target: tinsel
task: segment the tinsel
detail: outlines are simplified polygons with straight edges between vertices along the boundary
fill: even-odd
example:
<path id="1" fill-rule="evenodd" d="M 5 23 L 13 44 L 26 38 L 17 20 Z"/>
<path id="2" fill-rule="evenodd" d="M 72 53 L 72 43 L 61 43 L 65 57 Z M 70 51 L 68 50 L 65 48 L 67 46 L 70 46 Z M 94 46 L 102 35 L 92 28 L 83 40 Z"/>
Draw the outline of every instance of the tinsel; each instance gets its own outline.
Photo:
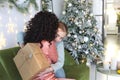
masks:
<path id="1" fill-rule="evenodd" d="M 5 7 L 3 6 L 7 5 L 11 8 L 16 7 L 16 8 L 18 11 L 23 13 L 28 12 L 30 5 L 34 5 L 32 6 L 37 10 L 38 10 L 38 6 L 36 2 L 36 0 L 22 0 L 24 1 L 20 0 L 0 0 L 0 7 Z M 6 4 L 7 3 L 9 4 Z"/>

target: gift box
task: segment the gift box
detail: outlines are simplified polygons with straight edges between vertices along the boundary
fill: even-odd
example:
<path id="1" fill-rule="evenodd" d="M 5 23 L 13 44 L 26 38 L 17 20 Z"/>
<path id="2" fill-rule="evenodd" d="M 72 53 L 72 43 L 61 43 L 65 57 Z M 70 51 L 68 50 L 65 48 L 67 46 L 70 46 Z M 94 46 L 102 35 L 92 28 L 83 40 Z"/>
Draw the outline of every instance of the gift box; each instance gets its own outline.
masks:
<path id="1" fill-rule="evenodd" d="M 49 67 L 50 65 L 46 57 L 43 53 L 41 49 L 40 48 L 39 44 L 37 43 L 27 43 L 24 47 L 19 50 L 17 54 L 14 58 L 15 59 L 13 59 L 20 74 L 23 80 L 30 80 L 37 74 Z"/>

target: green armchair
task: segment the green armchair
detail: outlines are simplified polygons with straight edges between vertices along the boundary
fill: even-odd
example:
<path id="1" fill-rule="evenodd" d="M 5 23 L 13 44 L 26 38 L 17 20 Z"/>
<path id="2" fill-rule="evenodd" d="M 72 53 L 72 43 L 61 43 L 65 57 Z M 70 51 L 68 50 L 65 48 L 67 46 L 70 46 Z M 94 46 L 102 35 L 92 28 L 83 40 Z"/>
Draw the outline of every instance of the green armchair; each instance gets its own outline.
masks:
<path id="1" fill-rule="evenodd" d="M 13 58 L 16 54 L 17 52 L 20 48 L 18 47 L 13 47 L 15 48 L 3 49 L 5 50 L 0 50 L 0 80 L 22 80 L 22 79 L 14 63 Z M 74 60 L 72 58 L 66 50 L 65 53 L 65 61 L 64 68 L 66 75 L 66 77 L 71 78 L 73 78 L 77 80 L 89 80 L 89 68 L 84 64 L 76 64 Z"/>

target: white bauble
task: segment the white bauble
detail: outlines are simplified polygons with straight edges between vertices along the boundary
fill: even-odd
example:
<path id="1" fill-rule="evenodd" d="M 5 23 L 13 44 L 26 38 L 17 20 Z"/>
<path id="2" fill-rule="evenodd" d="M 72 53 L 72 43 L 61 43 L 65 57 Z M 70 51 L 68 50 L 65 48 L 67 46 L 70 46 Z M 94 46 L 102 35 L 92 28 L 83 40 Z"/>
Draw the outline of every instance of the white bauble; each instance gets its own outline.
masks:
<path id="1" fill-rule="evenodd" d="M 65 15 L 66 13 L 67 12 L 63 11 L 62 14 Z"/>
<path id="2" fill-rule="evenodd" d="M 70 37 L 72 35 L 70 33 L 66 36 Z"/>
<path id="3" fill-rule="evenodd" d="M 81 45 L 80 46 L 79 44 L 78 49 L 81 49 Z"/>
<path id="4" fill-rule="evenodd" d="M 73 5 L 70 3 L 69 2 L 68 7 L 71 7 Z"/>
<path id="5" fill-rule="evenodd" d="M 90 63 L 88 62 L 86 62 L 86 66 L 90 67 Z"/>
<path id="6" fill-rule="evenodd" d="M 77 38 L 77 35 L 74 35 L 74 38 Z"/>
<path id="7" fill-rule="evenodd" d="M 89 38 L 88 37 L 84 37 L 84 41 L 87 42 L 88 42 Z"/>
<path id="8" fill-rule="evenodd" d="M 78 13 L 80 11 L 77 10 L 74 12 Z"/>
<path id="9" fill-rule="evenodd" d="M 72 42 L 72 46 L 75 46 L 77 44 L 73 43 Z"/>
<path id="10" fill-rule="evenodd" d="M 86 51 L 85 50 L 85 54 L 88 54 L 90 52 Z"/>

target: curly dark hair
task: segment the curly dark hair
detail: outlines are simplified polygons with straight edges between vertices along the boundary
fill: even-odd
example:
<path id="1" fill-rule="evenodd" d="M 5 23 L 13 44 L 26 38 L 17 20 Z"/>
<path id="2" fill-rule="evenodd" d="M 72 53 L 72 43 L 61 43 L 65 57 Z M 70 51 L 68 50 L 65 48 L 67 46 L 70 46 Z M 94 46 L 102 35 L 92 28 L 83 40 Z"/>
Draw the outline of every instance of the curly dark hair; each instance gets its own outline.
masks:
<path id="1" fill-rule="evenodd" d="M 58 19 L 56 15 L 54 13 L 46 11 L 41 11 L 39 12 L 30 20 L 26 26 L 26 30 L 24 38 L 24 44 L 29 43 L 41 43 L 42 40 L 45 40 L 50 42 L 55 39 L 55 36 L 57 32 L 58 26 Z"/>

